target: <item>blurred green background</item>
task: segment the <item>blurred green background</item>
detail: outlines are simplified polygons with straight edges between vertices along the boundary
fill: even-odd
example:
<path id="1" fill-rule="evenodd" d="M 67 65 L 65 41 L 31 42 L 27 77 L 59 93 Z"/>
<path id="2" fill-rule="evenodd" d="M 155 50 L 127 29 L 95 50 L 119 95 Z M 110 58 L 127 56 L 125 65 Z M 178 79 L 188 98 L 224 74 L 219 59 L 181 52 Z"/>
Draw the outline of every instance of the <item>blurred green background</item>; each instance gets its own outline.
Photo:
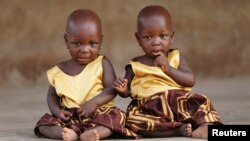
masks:
<path id="1" fill-rule="evenodd" d="M 74 10 L 80 8 L 85 8 L 93 10 L 101 17 L 104 36 L 104 40 L 102 46 L 102 53 L 106 55 L 112 62 L 118 76 L 123 75 L 125 66 L 132 57 L 143 54 L 136 41 L 134 34 L 136 30 L 136 17 L 139 11 L 144 7 L 152 4 L 161 5 L 167 8 L 171 13 L 176 31 L 173 48 L 179 48 L 183 54 L 188 60 L 196 75 L 200 77 L 214 77 L 219 78 L 237 76 L 250 76 L 250 49 L 249 45 L 250 31 L 250 1 L 246 0 L 161 0 L 72 0 L 68 1 L 64 0 L 0 0 L 0 25 L 1 29 L 0 36 L 0 86 L 18 83 L 24 84 L 29 83 L 35 84 L 39 82 L 47 82 L 45 73 L 47 69 L 70 57 L 63 38 L 65 31 L 66 20 L 69 14 Z"/>

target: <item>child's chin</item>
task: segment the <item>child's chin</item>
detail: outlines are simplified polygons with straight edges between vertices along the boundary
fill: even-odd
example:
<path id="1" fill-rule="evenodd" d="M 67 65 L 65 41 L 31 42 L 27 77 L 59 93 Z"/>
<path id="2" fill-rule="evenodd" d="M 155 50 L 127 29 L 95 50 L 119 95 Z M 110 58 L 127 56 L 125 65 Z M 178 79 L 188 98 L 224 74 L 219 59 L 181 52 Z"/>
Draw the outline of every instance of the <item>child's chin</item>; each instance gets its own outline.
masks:
<path id="1" fill-rule="evenodd" d="M 79 61 L 77 62 L 81 65 L 85 65 L 89 63 L 89 61 Z"/>
<path id="2" fill-rule="evenodd" d="M 152 58 L 157 58 L 159 55 L 152 54 L 151 57 Z"/>

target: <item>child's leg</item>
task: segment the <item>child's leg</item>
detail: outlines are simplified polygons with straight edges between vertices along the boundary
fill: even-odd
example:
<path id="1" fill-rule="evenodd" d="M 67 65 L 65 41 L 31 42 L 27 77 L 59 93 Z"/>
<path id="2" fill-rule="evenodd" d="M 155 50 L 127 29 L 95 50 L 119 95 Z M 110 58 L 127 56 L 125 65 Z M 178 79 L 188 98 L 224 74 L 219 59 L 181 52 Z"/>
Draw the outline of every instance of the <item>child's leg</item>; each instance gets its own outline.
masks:
<path id="1" fill-rule="evenodd" d="M 62 133 L 63 128 L 58 126 L 40 126 L 38 129 L 42 135 L 43 135 L 48 138 L 53 139 L 62 139 L 61 133 Z"/>
<path id="2" fill-rule="evenodd" d="M 80 141 L 99 141 L 99 139 L 102 139 L 107 137 L 111 135 L 112 133 L 112 131 L 110 129 L 103 126 L 98 126 L 94 128 L 86 131 L 80 135 Z"/>
<path id="3" fill-rule="evenodd" d="M 74 130 L 67 128 L 63 128 L 63 130 L 61 134 L 62 136 L 62 140 L 65 141 L 74 141 L 78 140 L 78 136 Z"/>
<path id="4" fill-rule="evenodd" d="M 189 122 L 188 124 L 185 124 L 177 128 L 171 130 L 165 131 L 138 131 L 138 133 L 145 137 L 164 137 L 179 136 L 184 136 L 188 137 L 192 135 L 192 126 Z"/>
<path id="5" fill-rule="evenodd" d="M 209 123 L 205 123 L 205 124 L 200 125 L 198 128 L 193 131 L 192 136 L 192 137 L 197 138 L 207 139 L 208 137 L 208 127 Z"/>

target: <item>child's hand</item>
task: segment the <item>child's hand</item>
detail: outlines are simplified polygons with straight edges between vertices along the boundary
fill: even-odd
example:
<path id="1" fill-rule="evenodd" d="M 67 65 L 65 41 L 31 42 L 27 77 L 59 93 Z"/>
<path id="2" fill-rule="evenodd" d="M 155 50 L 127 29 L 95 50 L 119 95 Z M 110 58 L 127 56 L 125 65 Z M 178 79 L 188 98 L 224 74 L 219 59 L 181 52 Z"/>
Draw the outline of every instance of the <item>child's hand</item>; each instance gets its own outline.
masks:
<path id="1" fill-rule="evenodd" d="M 87 102 L 83 104 L 81 104 L 79 109 L 77 109 L 77 113 L 78 113 L 80 117 L 86 117 L 84 118 L 91 117 L 95 110 L 96 110 L 97 106 L 97 104 L 96 106 L 93 102 L 89 101 L 90 102 Z"/>
<path id="2" fill-rule="evenodd" d="M 127 88 L 127 83 L 128 83 L 127 79 L 124 79 L 120 77 L 116 79 L 114 83 L 114 88 L 120 93 L 124 93 L 128 91 Z"/>
<path id="3" fill-rule="evenodd" d="M 167 73 L 169 69 L 169 65 L 168 61 L 166 57 L 163 53 L 160 53 L 159 56 L 158 55 L 155 59 L 155 63 L 154 61 L 155 66 L 160 67 L 161 68 L 163 72 Z"/>
<path id="4" fill-rule="evenodd" d="M 72 114 L 68 111 L 61 109 L 57 114 L 56 116 L 62 120 L 66 122 L 69 121 L 72 116 Z"/>

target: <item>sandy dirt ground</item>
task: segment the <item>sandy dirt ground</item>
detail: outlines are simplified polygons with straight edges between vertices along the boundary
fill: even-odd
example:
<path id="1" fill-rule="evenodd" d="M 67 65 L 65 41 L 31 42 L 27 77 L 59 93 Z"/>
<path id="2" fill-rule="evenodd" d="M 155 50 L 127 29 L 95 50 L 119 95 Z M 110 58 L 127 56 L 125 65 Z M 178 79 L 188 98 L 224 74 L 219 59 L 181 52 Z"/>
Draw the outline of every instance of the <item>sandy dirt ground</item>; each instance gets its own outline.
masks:
<path id="1" fill-rule="evenodd" d="M 33 133 L 33 129 L 37 121 L 45 112 L 49 112 L 47 105 L 46 100 L 47 85 L 36 86 L 24 87 L 19 86 L 17 87 L 6 86 L 0 88 L 0 131 L 0 141 L 29 141 L 48 140 L 46 139 L 37 138 Z M 250 106 L 249 100 L 250 100 L 249 86 L 250 82 L 250 77 L 240 77 L 235 78 L 215 79 L 204 79 L 197 80 L 196 86 L 194 87 L 193 92 L 206 94 L 212 101 L 216 109 L 220 114 L 224 123 L 227 124 L 250 124 L 250 116 L 249 112 Z M 129 98 L 125 99 L 117 97 L 116 99 L 118 108 L 125 109 L 128 104 L 130 100 Z M 182 137 L 175 137 L 169 138 L 167 140 L 171 141 L 198 140 L 196 139 L 186 138 Z M 165 138 L 158 138 L 156 139 L 141 139 L 144 140 L 166 140 Z"/>

